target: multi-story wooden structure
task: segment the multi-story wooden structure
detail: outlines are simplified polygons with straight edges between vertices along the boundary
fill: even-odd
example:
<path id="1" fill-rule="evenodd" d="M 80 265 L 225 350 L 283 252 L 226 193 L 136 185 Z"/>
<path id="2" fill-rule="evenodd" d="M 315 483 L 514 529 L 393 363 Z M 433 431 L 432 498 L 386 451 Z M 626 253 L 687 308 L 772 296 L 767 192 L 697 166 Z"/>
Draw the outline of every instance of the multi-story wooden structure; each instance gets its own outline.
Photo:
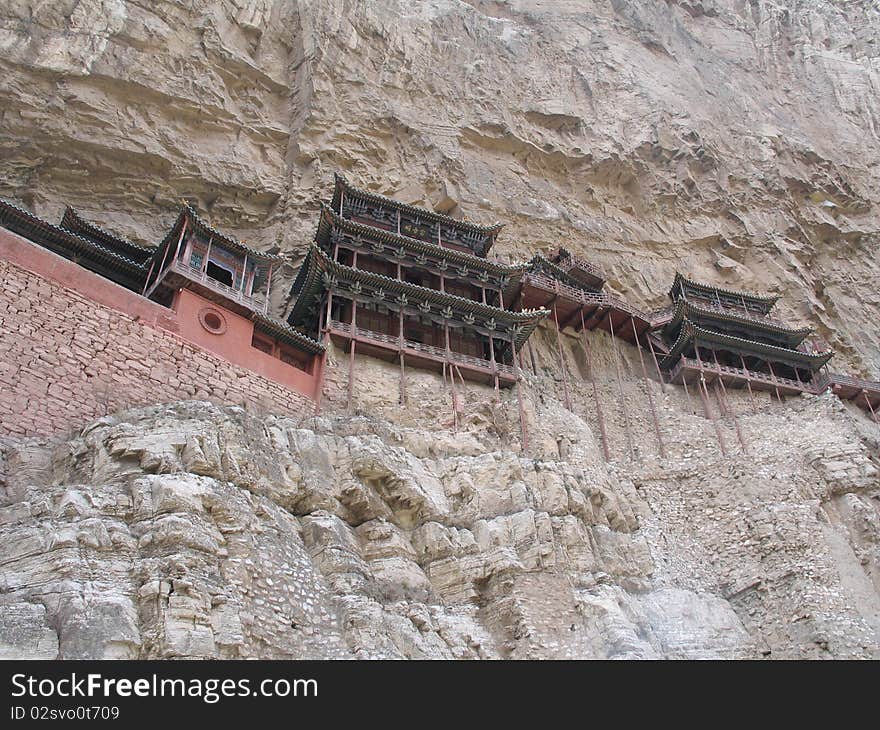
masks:
<path id="1" fill-rule="evenodd" d="M 280 259 L 257 251 L 209 226 L 190 205 L 184 205 L 170 231 L 156 248 L 142 246 L 103 229 L 68 207 L 59 226 L 48 222 L 7 201 L 0 201 L 0 226 L 95 273 L 175 311 L 181 335 L 208 350 L 314 398 L 319 374 L 317 370 L 325 346 L 268 313 L 268 297 L 273 270 Z"/>
<path id="2" fill-rule="evenodd" d="M 819 381 L 815 376 L 833 355 L 830 350 L 818 352 L 804 341 L 811 331 L 809 327 L 793 328 L 771 317 L 770 312 L 777 299 L 699 283 L 677 274 L 668 295 L 674 306 L 669 320 L 662 329 L 662 336 L 669 349 L 660 360 L 661 367 L 668 371 L 668 381 L 681 384 L 718 380 L 725 385 L 762 389 L 774 392 L 779 396 L 804 392 L 814 392 Z"/>
<path id="3" fill-rule="evenodd" d="M 456 378 L 494 384 L 497 389 L 518 382 L 518 353 L 529 335 L 548 312 L 542 309 L 517 310 L 510 297 L 525 269 L 486 258 L 501 226 L 479 226 L 352 187 L 338 175 L 331 207 L 322 207 L 314 243 L 293 285 L 288 324 L 305 329 L 313 337 L 325 336 L 349 353 L 349 401 L 353 398 L 355 352 L 400 363 L 401 400 L 405 399 L 405 370 L 407 365 L 442 371 L 454 383 Z"/>

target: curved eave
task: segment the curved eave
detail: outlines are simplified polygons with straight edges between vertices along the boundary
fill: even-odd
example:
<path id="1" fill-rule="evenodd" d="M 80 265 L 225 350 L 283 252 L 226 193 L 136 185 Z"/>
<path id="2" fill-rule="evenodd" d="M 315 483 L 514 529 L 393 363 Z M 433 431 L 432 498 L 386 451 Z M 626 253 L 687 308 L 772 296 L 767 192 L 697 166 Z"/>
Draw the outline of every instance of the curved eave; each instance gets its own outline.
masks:
<path id="1" fill-rule="evenodd" d="M 676 303 L 671 320 L 665 325 L 664 332 L 669 333 L 674 332 L 684 320 L 708 319 L 706 320 L 733 322 L 762 333 L 773 333 L 785 337 L 787 346 L 796 347 L 813 331 L 809 327 L 793 328 L 775 322 L 767 321 L 763 322 L 740 315 L 733 310 L 725 312 L 720 312 L 714 309 L 707 308 L 679 298 Z"/>
<path id="2" fill-rule="evenodd" d="M 445 259 L 502 275 L 514 275 L 526 269 L 526 265 L 511 265 L 493 261 L 471 254 L 454 250 L 435 243 L 424 241 L 374 227 L 341 217 L 326 205 L 322 203 L 319 225 L 315 237 L 316 242 L 326 253 L 329 246 L 329 237 L 331 229 L 335 227 L 350 233 L 374 240 L 401 246 L 410 251 L 429 253 Z"/>
<path id="3" fill-rule="evenodd" d="M 189 229 L 196 232 L 203 237 L 208 238 L 212 237 L 227 248 L 253 259 L 268 263 L 281 261 L 281 256 L 260 252 L 241 242 L 227 236 L 209 225 L 195 210 L 189 203 L 185 203 L 181 209 L 175 222 L 158 247 L 157 251 L 164 251 L 167 246 L 176 242 L 180 235 L 184 223 L 188 222 Z"/>
<path id="4" fill-rule="evenodd" d="M 322 354 L 326 347 L 321 343 L 281 321 L 269 316 L 254 312 L 251 316 L 256 329 L 294 346 L 310 354 Z"/>
<path id="5" fill-rule="evenodd" d="M 677 339 L 661 362 L 661 366 L 665 369 L 670 368 L 680 356 L 685 346 L 692 340 L 699 340 L 715 344 L 726 345 L 734 351 L 747 351 L 767 355 L 769 359 L 816 370 L 826 364 L 833 357 L 833 352 L 821 353 L 806 353 L 793 349 L 780 347 L 736 337 L 697 326 L 686 319 Z"/>
<path id="6" fill-rule="evenodd" d="M 352 268 L 330 260 L 320 248 L 312 246 L 290 292 L 297 297 L 287 321 L 294 325 L 302 321 L 306 309 L 311 306 L 318 292 L 324 290 L 324 274 L 349 281 L 358 281 L 375 285 L 391 293 L 407 295 L 414 302 L 429 302 L 439 305 L 449 305 L 459 312 L 467 312 L 487 318 L 494 318 L 514 326 L 527 327 L 529 333 L 543 319 L 550 314 L 549 310 L 539 309 L 516 312 L 496 307 L 395 279 L 383 275 Z"/>
<path id="7" fill-rule="evenodd" d="M 669 297 L 675 302 L 676 298 L 675 292 L 682 283 L 690 287 L 708 293 L 717 292 L 736 297 L 740 297 L 746 300 L 766 307 L 767 313 L 778 300 L 779 296 L 769 296 L 759 295 L 743 291 L 729 289 L 719 286 L 707 284 L 695 281 L 683 275 L 679 272 L 676 272 L 674 281 L 668 293 Z"/>
<path id="8" fill-rule="evenodd" d="M 92 240 L 110 249 L 125 255 L 142 263 L 150 258 L 154 253 L 154 248 L 140 245 L 125 238 L 112 233 L 92 222 L 85 220 L 72 206 L 67 206 L 60 223 L 61 227 L 75 234 Z"/>
<path id="9" fill-rule="evenodd" d="M 25 238 L 67 258 L 71 255 L 80 255 L 99 262 L 113 270 L 117 270 L 130 275 L 134 279 L 147 273 L 145 264 L 111 250 L 94 241 L 49 222 L 4 199 L 0 199 L 0 225 Z"/>
<path id="10" fill-rule="evenodd" d="M 332 199 L 333 208 L 339 209 L 340 192 L 344 191 L 346 195 L 350 195 L 382 205 L 391 207 L 434 221 L 438 221 L 447 225 L 488 235 L 497 234 L 505 224 L 499 223 L 488 225 L 481 225 L 468 221 L 456 219 L 438 212 L 404 203 L 389 197 L 353 186 L 344 176 L 337 172 L 334 176 L 334 193 Z"/>

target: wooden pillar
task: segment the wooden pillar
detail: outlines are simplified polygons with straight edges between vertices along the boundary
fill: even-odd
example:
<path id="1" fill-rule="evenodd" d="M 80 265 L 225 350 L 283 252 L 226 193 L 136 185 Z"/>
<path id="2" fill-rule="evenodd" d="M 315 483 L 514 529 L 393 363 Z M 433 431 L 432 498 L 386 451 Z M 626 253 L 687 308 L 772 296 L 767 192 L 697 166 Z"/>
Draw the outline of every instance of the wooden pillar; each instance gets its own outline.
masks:
<path id="1" fill-rule="evenodd" d="M 681 361 L 683 365 L 681 370 L 682 378 L 682 382 L 686 395 L 690 411 L 696 416 L 696 411 L 693 405 L 693 402 L 689 390 L 687 380 L 687 374 L 684 369 L 685 365 L 685 359 L 683 355 L 681 357 Z"/>
<path id="2" fill-rule="evenodd" d="M 630 318 L 634 338 L 634 342 L 638 352 L 645 388 L 647 394 L 655 432 L 661 458 L 665 459 L 666 455 L 652 393 L 643 356 L 642 347 L 639 341 L 634 318 Z"/>
<path id="3" fill-rule="evenodd" d="M 339 210 L 338 212 L 340 217 L 344 216 L 343 215 L 343 210 L 344 192 L 344 188 L 340 187 L 340 195 Z"/>
<path id="4" fill-rule="evenodd" d="M 772 363 L 767 359 L 767 364 L 774 382 L 774 387 L 778 400 L 781 404 L 783 401 L 777 384 L 778 382 L 775 373 L 772 367 Z"/>
<path id="5" fill-rule="evenodd" d="M 706 417 L 712 421 L 713 425 L 722 455 L 726 456 L 727 454 L 720 426 L 711 409 L 708 396 L 708 391 L 705 379 L 703 362 L 699 353 L 699 349 L 695 339 L 694 344 L 700 374 L 699 385 L 698 385 L 703 403 Z"/>
<path id="6" fill-rule="evenodd" d="M 582 337 L 587 369 L 591 384 L 597 416 L 603 453 L 606 462 L 610 461 L 610 455 L 608 441 L 603 412 L 601 406 L 597 387 L 592 367 L 590 350 L 588 342 L 587 331 L 584 324 L 583 308 L 580 308 L 580 315 L 582 326 Z"/>
<path id="7" fill-rule="evenodd" d="M 744 454 L 749 452 L 736 415 L 727 397 L 727 393 L 725 384 L 721 375 L 720 365 L 717 358 L 717 355 L 713 349 L 713 355 L 719 375 L 718 382 L 720 385 L 720 391 L 716 386 L 716 395 L 723 404 L 724 411 L 731 416 L 739 440 Z"/>
<path id="8" fill-rule="evenodd" d="M 564 400 L 565 407 L 570 411 L 572 410 L 568 387 L 567 376 L 561 342 L 561 336 L 557 313 L 557 302 L 554 298 L 553 307 L 554 320 L 556 327 L 557 347 L 561 371 L 563 382 Z"/>
<path id="9" fill-rule="evenodd" d="M 245 291 L 247 276 L 247 254 L 245 254 L 243 264 L 242 281 L 240 289 L 240 294 L 244 295 Z"/>
<path id="10" fill-rule="evenodd" d="M 753 391 L 751 385 L 751 379 L 750 372 L 747 367 L 743 356 L 741 354 L 739 355 L 741 362 L 746 378 L 746 382 L 748 391 L 750 396 L 750 400 L 754 414 L 758 413 L 756 402 L 754 398 Z"/>
<path id="11" fill-rule="evenodd" d="M 207 267 L 209 260 L 213 239 L 213 233 L 209 238 L 209 239 L 205 256 L 202 264 L 201 271 L 202 273 L 206 273 Z"/>
<path id="12" fill-rule="evenodd" d="M 646 337 L 650 350 L 655 367 L 661 387 L 661 391 L 665 393 L 666 389 L 665 380 L 659 367 L 659 363 L 652 343 L 650 337 Z"/>
<path id="13" fill-rule="evenodd" d="M 400 372 L 400 387 L 399 402 L 402 406 L 406 404 L 405 377 L 404 335 L 404 315 L 402 304 L 399 313 L 399 350 Z"/>
<path id="14" fill-rule="evenodd" d="M 264 306 L 263 310 L 265 316 L 268 312 L 271 288 L 272 276 L 274 264 L 270 262 L 269 267 L 267 282 L 267 288 L 264 301 Z"/>
<path id="15" fill-rule="evenodd" d="M 323 383 L 326 369 L 327 357 L 327 349 L 330 343 L 330 330 L 332 299 L 332 290 L 327 289 L 327 302 L 324 327 L 323 329 L 322 338 L 325 349 L 322 355 L 319 370 L 318 382 L 316 386 L 315 402 L 315 415 L 319 414 L 321 409 L 321 403 L 323 392 Z"/>
<path id="16" fill-rule="evenodd" d="M 719 424 L 711 410 L 708 398 L 708 392 L 703 372 L 701 371 L 698 385 L 706 414 L 706 417 L 712 421 L 721 452 L 723 456 L 727 456 L 727 454 Z"/>
<path id="17" fill-rule="evenodd" d="M 635 453 L 630 424 L 628 409 L 626 405 L 625 397 L 622 382 L 622 374 L 620 360 L 615 338 L 613 322 L 613 310 L 609 310 L 608 317 L 609 328 L 615 360 L 620 400 L 620 404 L 624 417 L 625 431 L 629 455 L 631 460 L 635 460 Z"/>
<path id="18" fill-rule="evenodd" d="M 397 210 L 396 223 L 397 235 L 401 235 L 401 214 L 399 209 Z"/>
<path id="19" fill-rule="evenodd" d="M 357 301 L 352 299 L 351 329 L 349 367 L 348 382 L 348 395 L 347 404 L 349 412 L 353 412 L 354 400 L 354 377 L 356 342 L 357 331 L 356 316 Z"/>
<path id="20" fill-rule="evenodd" d="M 877 417 L 868 395 L 867 390 L 863 389 L 862 392 L 864 396 L 866 403 L 874 421 L 877 422 Z"/>
<path id="21" fill-rule="evenodd" d="M 450 361 L 450 343 L 448 323 L 444 318 L 445 352 L 444 371 L 448 365 L 449 371 L 453 410 L 453 431 L 457 434 L 458 426 L 458 401 L 454 375 Z"/>
<path id="22" fill-rule="evenodd" d="M 495 391 L 497 396 L 499 392 L 499 382 L 495 356 L 493 337 L 490 330 L 489 340 L 490 358 Z"/>
<path id="23" fill-rule="evenodd" d="M 518 407 L 521 430 L 521 443 L 523 455 L 528 452 L 528 437 L 522 390 L 522 377 L 515 342 L 515 335 L 511 333 L 510 338 L 513 364 L 516 376 Z"/>

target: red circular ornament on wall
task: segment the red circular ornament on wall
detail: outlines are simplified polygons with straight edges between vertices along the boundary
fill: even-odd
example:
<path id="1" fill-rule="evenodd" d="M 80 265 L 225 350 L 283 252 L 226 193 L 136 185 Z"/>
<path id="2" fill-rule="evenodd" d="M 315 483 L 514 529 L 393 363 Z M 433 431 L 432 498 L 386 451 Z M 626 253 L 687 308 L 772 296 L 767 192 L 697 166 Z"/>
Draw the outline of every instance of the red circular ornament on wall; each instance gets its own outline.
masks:
<path id="1" fill-rule="evenodd" d="M 200 310 L 198 314 L 198 318 L 200 323 L 205 330 L 212 334 L 221 335 L 227 330 L 227 323 L 225 318 L 222 313 L 215 309 L 206 307 Z"/>

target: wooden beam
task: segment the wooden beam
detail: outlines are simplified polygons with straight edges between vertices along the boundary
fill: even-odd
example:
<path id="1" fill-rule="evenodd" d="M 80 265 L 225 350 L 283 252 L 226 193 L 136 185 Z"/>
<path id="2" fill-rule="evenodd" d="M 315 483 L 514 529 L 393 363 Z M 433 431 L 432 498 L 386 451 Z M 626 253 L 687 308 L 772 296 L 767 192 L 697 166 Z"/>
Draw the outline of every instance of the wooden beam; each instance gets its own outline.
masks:
<path id="1" fill-rule="evenodd" d="M 652 416 L 655 433 L 657 440 L 661 458 L 666 459 L 666 454 L 659 425 L 659 422 L 651 390 L 643 355 L 641 344 L 639 343 L 638 336 L 635 325 L 635 319 L 630 319 L 635 340 L 635 345 L 638 351 L 645 388 L 648 397 L 649 405 Z"/>
<path id="2" fill-rule="evenodd" d="M 626 405 L 625 397 L 622 382 L 622 374 L 620 360 L 615 337 L 611 311 L 610 310 L 608 320 L 613 350 L 615 359 L 618 385 L 620 400 L 620 405 L 624 418 L 625 431 L 628 449 L 631 460 L 635 461 L 635 453 L 630 424 L 628 409 Z"/>
<path id="3" fill-rule="evenodd" d="M 561 342 L 561 336 L 558 319 L 556 302 L 554 299 L 553 306 L 554 321 L 556 326 L 557 347 L 563 383 L 564 399 L 565 406 L 570 412 L 572 409 L 568 386 L 566 370 Z"/>
<path id="4" fill-rule="evenodd" d="M 600 402 L 598 391 L 593 372 L 589 345 L 587 331 L 583 324 L 583 309 L 581 309 L 582 337 L 588 375 L 591 383 L 599 428 L 602 448 L 604 457 L 606 462 L 610 461 L 610 455 L 607 435 L 604 418 Z"/>

